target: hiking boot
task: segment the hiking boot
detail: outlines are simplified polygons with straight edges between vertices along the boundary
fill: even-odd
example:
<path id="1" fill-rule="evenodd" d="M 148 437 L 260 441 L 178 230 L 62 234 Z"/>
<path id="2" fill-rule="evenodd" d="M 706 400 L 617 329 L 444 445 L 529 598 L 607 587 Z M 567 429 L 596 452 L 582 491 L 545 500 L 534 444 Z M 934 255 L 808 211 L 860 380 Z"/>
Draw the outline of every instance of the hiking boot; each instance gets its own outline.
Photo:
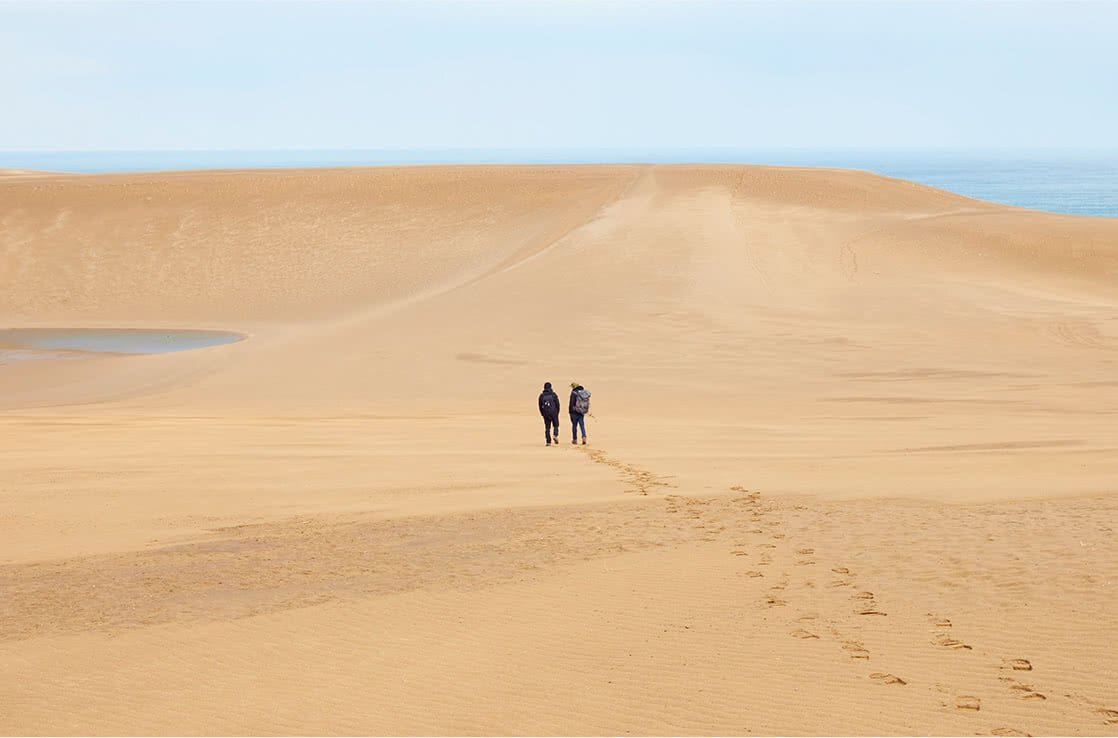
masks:
<path id="1" fill-rule="evenodd" d="M 582 445 L 586 445 L 586 439 L 585 436 L 582 440 Z"/>

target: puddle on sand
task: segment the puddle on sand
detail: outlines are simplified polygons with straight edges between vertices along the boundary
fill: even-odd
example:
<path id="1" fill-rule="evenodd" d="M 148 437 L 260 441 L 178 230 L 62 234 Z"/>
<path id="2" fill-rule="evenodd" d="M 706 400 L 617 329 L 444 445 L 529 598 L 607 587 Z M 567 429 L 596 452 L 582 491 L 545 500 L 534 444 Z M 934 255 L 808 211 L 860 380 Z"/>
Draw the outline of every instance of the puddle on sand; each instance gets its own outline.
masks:
<path id="1" fill-rule="evenodd" d="M 90 354 L 153 354 L 189 350 L 221 345 L 243 340 L 245 335 L 226 331 L 135 329 L 0 329 L 0 364 L 30 360 L 87 358 Z"/>

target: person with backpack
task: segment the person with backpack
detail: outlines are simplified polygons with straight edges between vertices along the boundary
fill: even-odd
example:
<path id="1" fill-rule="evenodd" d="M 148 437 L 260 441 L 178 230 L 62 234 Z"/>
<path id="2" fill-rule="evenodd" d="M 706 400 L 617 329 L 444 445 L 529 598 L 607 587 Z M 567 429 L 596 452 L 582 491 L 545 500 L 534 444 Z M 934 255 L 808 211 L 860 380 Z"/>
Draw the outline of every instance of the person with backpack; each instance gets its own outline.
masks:
<path id="1" fill-rule="evenodd" d="M 579 429 L 581 429 L 582 437 L 582 444 L 586 445 L 585 415 L 590 413 L 590 399 L 591 393 L 580 384 L 572 381 L 571 386 L 572 390 L 570 396 L 568 408 L 572 427 L 572 444 L 576 444 Z"/>
<path id="2" fill-rule="evenodd" d="M 539 411 L 544 421 L 546 445 L 550 446 L 553 439 L 555 444 L 559 445 L 559 418 L 561 405 L 558 395 L 553 390 L 550 382 L 545 382 L 543 390 L 538 399 Z"/>

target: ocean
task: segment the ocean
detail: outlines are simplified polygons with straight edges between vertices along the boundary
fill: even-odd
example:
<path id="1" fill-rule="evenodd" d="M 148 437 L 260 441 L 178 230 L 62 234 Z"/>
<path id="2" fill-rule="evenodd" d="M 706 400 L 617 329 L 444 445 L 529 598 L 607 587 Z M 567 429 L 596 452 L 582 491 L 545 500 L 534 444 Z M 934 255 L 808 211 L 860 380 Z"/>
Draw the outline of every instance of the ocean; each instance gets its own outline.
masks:
<path id="1" fill-rule="evenodd" d="M 806 150 L 761 151 L 716 149 L 665 150 L 517 149 L 497 150 L 435 149 L 427 150 L 148 151 L 0 152 L 0 168 L 37 169 L 83 173 L 199 169 L 394 165 L 456 163 L 524 164 L 657 163 L 744 163 L 851 168 L 918 182 L 972 197 L 1020 207 L 1069 214 L 1118 217 L 1118 151 L 1099 153 L 959 151 L 840 151 Z"/>

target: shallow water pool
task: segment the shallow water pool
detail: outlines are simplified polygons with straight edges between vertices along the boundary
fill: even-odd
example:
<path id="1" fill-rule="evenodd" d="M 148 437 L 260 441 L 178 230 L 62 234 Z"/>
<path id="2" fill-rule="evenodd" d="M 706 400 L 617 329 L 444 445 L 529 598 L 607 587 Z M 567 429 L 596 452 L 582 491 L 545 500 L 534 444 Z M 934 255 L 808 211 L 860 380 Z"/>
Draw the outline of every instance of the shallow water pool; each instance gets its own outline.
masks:
<path id="1" fill-rule="evenodd" d="M 93 354 L 149 354 L 182 351 L 221 345 L 244 339 L 242 334 L 224 331 L 136 329 L 0 329 L 0 364 L 29 360 L 79 358 Z"/>

